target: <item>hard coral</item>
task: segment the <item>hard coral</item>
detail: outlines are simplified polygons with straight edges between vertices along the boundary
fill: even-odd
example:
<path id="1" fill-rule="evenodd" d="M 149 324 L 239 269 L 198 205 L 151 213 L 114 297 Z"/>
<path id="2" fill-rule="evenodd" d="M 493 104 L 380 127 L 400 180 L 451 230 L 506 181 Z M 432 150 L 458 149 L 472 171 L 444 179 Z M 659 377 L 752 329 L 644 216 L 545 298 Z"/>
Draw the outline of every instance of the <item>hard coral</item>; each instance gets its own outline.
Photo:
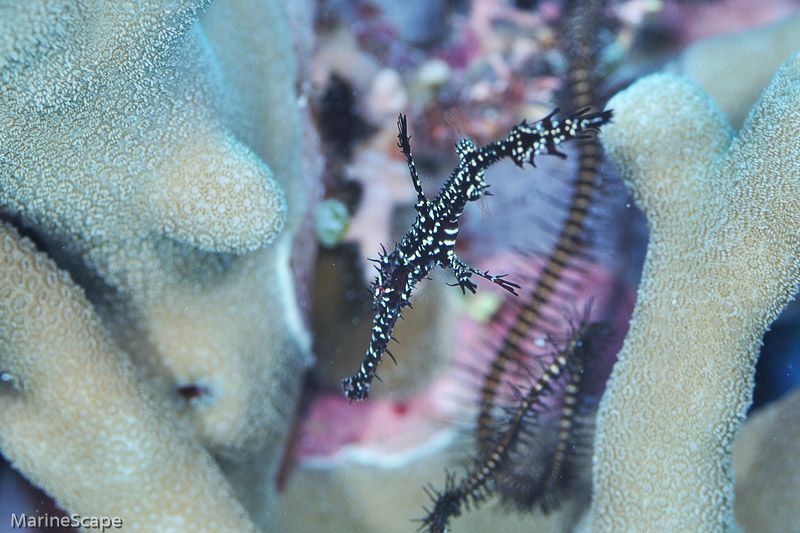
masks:
<path id="1" fill-rule="evenodd" d="M 204 16 L 203 29 L 196 21 L 211 1 L 151 1 L 107 4 L 91 0 L 45 1 L 4 3 L 0 8 L 0 204 L 3 216 L 18 223 L 83 287 L 115 344 L 130 354 L 142 384 L 158 403 L 153 413 L 171 412 L 191 422 L 201 443 L 220 456 L 239 459 L 258 450 L 268 479 L 275 475 L 304 367 L 310 363 L 307 336 L 301 324 L 289 262 L 292 239 L 303 217 L 305 185 L 300 160 L 303 142 L 296 96 L 294 54 L 283 5 L 275 0 L 253 4 L 245 0 L 227 0 Z M 58 496 L 58 483 L 41 472 L 45 465 L 29 461 L 14 465 Z M 74 381 L 70 393 L 93 401 L 94 388 Z M 26 441 L 4 438 L 2 452 L 12 458 Z M 34 337 L 19 346 L 67 342 L 56 334 L 49 338 Z M 20 365 L 35 365 L 36 351 L 17 350 Z M 14 317 L 4 313 L 0 328 L 10 328 Z M 100 453 L 100 443 L 84 453 Z M 72 500 L 60 500 L 72 511 Z"/>
<path id="2" fill-rule="evenodd" d="M 791 531 L 800 521 L 800 506 L 797 501 L 800 496 L 800 466 L 798 462 L 800 441 L 800 389 L 796 388 L 793 392 L 749 416 L 737 439 L 732 458 L 736 474 L 736 518 L 745 531 L 772 533 Z"/>
<path id="3" fill-rule="evenodd" d="M 649 76 L 613 98 L 608 105 L 615 110 L 615 123 L 603 130 L 602 141 L 649 222 L 651 232 L 646 261 L 630 329 L 600 407 L 594 459 L 593 531 L 718 531 L 733 526 L 733 485 L 730 452 L 752 397 L 754 367 L 763 334 L 797 289 L 800 270 L 800 146 L 796 134 L 800 124 L 800 54 L 796 54 L 782 65 L 736 137 L 721 111 L 699 87 L 683 78 L 664 74 Z"/>
<path id="4" fill-rule="evenodd" d="M 737 34 L 706 39 L 692 44 L 667 68 L 671 71 L 686 76 L 701 85 L 723 111 L 734 128 L 740 128 L 750 110 L 778 67 L 800 46 L 800 12 L 773 24 Z"/>
<path id="5" fill-rule="evenodd" d="M 6 223 L 0 227 L 0 384 L 0 446 L 8 459 L 32 481 L 53 496 L 62 507 L 82 516 L 120 517 L 127 531 L 186 531 L 197 530 L 256 531 L 209 453 L 187 432 L 176 429 L 176 420 L 164 414 L 136 380 L 136 371 L 126 356 L 113 344 L 80 288 L 49 259 Z"/>

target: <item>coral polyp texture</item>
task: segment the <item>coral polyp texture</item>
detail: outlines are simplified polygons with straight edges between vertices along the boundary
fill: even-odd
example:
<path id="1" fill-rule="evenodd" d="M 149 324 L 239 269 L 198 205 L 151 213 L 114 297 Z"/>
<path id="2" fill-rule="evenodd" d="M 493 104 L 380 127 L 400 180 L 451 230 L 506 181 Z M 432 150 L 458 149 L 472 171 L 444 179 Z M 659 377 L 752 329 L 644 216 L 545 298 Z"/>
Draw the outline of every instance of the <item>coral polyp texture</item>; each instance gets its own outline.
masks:
<path id="1" fill-rule="evenodd" d="M 592 531 L 723 531 L 733 527 L 733 478 L 730 450 L 752 399 L 754 368 L 764 332 L 796 292 L 800 275 L 800 143 L 796 134 L 800 126 L 800 55 L 794 54 L 777 72 L 736 136 L 716 104 L 697 85 L 679 76 L 660 74 L 644 78 L 608 102 L 615 108 L 615 123 L 604 129 L 601 141 L 648 220 L 651 234 L 631 326 L 599 408 L 593 465 Z"/>
<path id="2" fill-rule="evenodd" d="M 531 125 L 524 121 L 512 129 L 506 138 L 479 148 L 469 139 L 462 139 L 456 146 L 459 162 L 434 200 L 426 199 L 411 152 L 406 116 L 400 115 L 398 122 L 398 145 L 406 158 L 413 185 L 417 196 L 415 221 L 407 234 L 392 252 L 382 254 L 376 267 L 379 273 L 373 285 L 375 314 L 370 345 L 359 371 L 352 377 L 343 380 L 343 389 L 348 398 L 358 400 L 365 399 L 392 334 L 393 327 L 403 308 L 409 305 L 411 293 L 417 284 L 436 266 L 450 267 L 462 292 L 475 292 L 476 286 L 471 277 L 475 275 L 486 279 L 513 293 L 520 286 L 504 279 L 505 275 L 496 276 L 472 268 L 457 257 L 454 249 L 458 233 L 458 222 L 468 202 L 477 200 L 487 193 L 488 185 L 485 181 L 485 170 L 503 158 L 509 158 L 521 168 L 524 162 L 533 165 L 536 155 L 547 154 L 567 157 L 556 148 L 559 143 L 586 136 L 610 121 L 611 111 L 590 113 L 585 109 L 562 120 L 554 118 L 558 110 Z"/>
<path id="3" fill-rule="evenodd" d="M 212 457 L 189 431 L 176 430 L 176 420 L 162 414 L 154 401 L 137 382 L 136 371 L 127 356 L 115 346 L 80 288 L 56 265 L 6 223 L 0 224 L 0 313 L 3 323 L 0 339 L 0 445 L 5 456 L 33 482 L 57 498 L 61 506 L 82 516 L 120 516 L 127 531 L 174 531 L 207 530 L 256 531 Z"/>
<path id="4" fill-rule="evenodd" d="M 87 0 L 16 2 L 0 4 L 0 207 L 4 219 L 12 221 L 84 289 L 113 345 L 130 355 L 139 384 L 151 395 L 154 416 L 175 416 L 208 450 L 220 457 L 243 461 L 258 453 L 266 479 L 273 481 L 287 434 L 304 368 L 311 363 L 307 336 L 300 318 L 289 261 L 292 240 L 304 215 L 301 120 L 295 89 L 294 52 L 283 3 L 276 1 L 227 0 L 216 5 L 198 21 L 211 1 L 151 1 L 109 4 Z M 66 464 L 65 458 L 16 459 L 38 439 L 33 432 L 9 434 L 2 441 L 2 451 L 22 473 L 42 486 L 67 510 L 84 509 L 83 502 L 63 496 L 65 488 L 49 477 L 46 463 Z M 0 370 L 13 352 L 21 377 L 37 362 L 36 343 L 50 344 L 70 357 L 65 338 L 54 328 L 51 337 L 36 337 L 0 353 Z M 109 401 L 87 368 L 87 380 L 65 382 L 73 396 L 88 401 Z M 23 379 L 17 402 L 24 403 L 48 382 Z M 85 454 L 102 454 L 107 443 L 99 437 L 86 445 Z M 44 403 L 41 415 L 52 409 L 53 423 L 76 423 Z M 12 312 L 2 314 L 0 326 L 5 333 L 17 319 Z M 153 524 L 140 529 L 129 514 L 131 530 L 166 530 Z M 109 464 L 108 477 L 128 467 Z M 170 462 L 193 462 L 173 454 Z"/>

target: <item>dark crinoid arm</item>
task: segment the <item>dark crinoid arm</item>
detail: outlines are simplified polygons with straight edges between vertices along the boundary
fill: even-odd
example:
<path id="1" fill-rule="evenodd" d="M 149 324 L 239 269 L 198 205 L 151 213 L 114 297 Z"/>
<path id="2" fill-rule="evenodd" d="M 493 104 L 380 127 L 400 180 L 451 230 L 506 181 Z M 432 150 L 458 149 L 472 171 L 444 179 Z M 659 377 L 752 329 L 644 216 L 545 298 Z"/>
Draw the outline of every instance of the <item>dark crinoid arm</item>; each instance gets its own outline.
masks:
<path id="1" fill-rule="evenodd" d="M 581 429 L 579 406 L 587 388 L 587 368 L 594 357 L 597 337 L 605 336 L 608 328 L 604 323 L 589 322 L 587 313 L 581 323 L 576 325 L 565 344 L 554 352 L 552 360 L 524 392 L 519 390 L 515 405 L 508 411 L 509 417 L 497 425 L 491 448 L 483 451 L 467 465 L 465 474 L 459 481 L 453 473 L 447 473 L 444 491 L 429 486 L 424 489 L 434 504 L 431 508 L 425 508 L 426 516 L 418 521 L 423 523 L 419 530 L 429 533 L 440 533 L 448 530 L 451 519 L 479 505 L 497 491 L 506 506 L 520 510 L 531 510 L 538 506 L 546 513 L 558 506 L 562 497 L 572 489 L 574 466 L 584 457 L 590 444 L 578 436 Z M 530 450 L 552 443 L 546 432 L 555 433 L 553 448 L 546 450 Z"/>

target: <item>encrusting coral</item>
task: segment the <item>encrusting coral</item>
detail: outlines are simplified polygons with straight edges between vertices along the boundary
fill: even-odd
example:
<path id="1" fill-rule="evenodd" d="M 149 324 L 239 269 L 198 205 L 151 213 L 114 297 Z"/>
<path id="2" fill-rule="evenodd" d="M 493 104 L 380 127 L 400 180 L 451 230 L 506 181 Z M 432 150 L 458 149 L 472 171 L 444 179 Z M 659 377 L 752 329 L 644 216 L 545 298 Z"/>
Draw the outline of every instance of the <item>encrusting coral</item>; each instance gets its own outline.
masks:
<path id="1" fill-rule="evenodd" d="M 754 367 L 763 334 L 796 291 L 800 272 L 800 147 L 796 133 L 800 127 L 800 55 L 794 55 L 781 67 L 736 136 L 720 109 L 696 84 L 675 75 L 661 74 L 646 77 L 613 98 L 607 105 L 615 111 L 615 123 L 604 129 L 601 140 L 648 220 L 651 232 L 647 255 L 630 329 L 599 409 L 593 473 L 592 531 L 720 531 L 733 527 L 733 475 L 730 455 L 736 435 L 751 402 Z"/>
<path id="2" fill-rule="evenodd" d="M 154 399 L 153 413 L 169 412 L 196 430 L 199 441 L 217 456 L 240 461 L 258 453 L 267 480 L 274 481 L 305 367 L 311 363 L 308 339 L 300 318 L 289 259 L 293 238 L 305 214 L 305 181 L 300 162 L 303 140 L 295 88 L 294 52 L 282 3 L 229 0 L 211 9 L 199 26 L 198 18 L 211 1 L 154 1 L 109 4 L 91 0 L 4 3 L 0 8 L 0 202 L 4 219 L 13 221 L 82 286 L 114 344 L 130 355 L 140 383 Z M 36 461 L 14 462 L 16 468 L 45 488 L 69 510 L 78 509 Z M 3 438 L 2 452 L 14 460 L 36 435 Z M 91 403 L 94 391 L 75 380 L 69 392 Z M 49 338 L 36 338 L 59 349 L 64 340 L 55 329 Z M 104 442 L 97 439 L 85 454 L 104 453 Z M 34 352 L 15 351 L 21 366 Z M 0 326 L 5 331 L 15 317 L 3 314 Z M 19 346 L 37 346 L 34 337 Z"/>

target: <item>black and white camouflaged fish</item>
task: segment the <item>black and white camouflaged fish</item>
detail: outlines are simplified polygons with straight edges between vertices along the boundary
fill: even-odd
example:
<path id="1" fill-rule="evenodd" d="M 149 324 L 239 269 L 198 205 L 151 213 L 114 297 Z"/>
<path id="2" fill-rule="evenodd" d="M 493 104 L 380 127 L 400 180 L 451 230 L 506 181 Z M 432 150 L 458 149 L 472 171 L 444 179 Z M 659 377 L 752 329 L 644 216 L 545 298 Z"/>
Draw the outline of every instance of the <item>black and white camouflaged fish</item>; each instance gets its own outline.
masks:
<path id="1" fill-rule="evenodd" d="M 409 299 L 414 288 L 435 266 L 450 267 L 461 290 L 475 292 L 476 286 L 470 278 L 474 274 L 491 281 L 514 294 L 519 286 L 504 279 L 505 275 L 496 276 L 472 268 L 457 257 L 454 248 L 459 229 L 458 222 L 468 201 L 476 201 L 486 193 L 485 169 L 507 156 L 521 167 L 525 161 L 533 165 L 535 155 L 548 154 L 567 157 L 556 149 L 559 143 L 585 136 L 610 121 L 612 114 L 610 110 L 590 114 L 586 108 L 561 121 L 555 118 L 558 108 L 541 120 L 531 124 L 524 121 L 512 129 L 506 138 L 478 148 L 471 139 L 463 139 L 455 145 L 460 161 L 434 200 L 429 200 L 425 197 L 411 153 L 406 117 L 401 114 L 398 119 L 398 145 L 406 158 L 412 181 L 417 194 L 416 210 L 417 216 L 409 231 L 393 251 L 381 254 L 377 262 L 378 275 L 371 287 L 374 299 L 374 319 L 370 344 L 360 369 L 353 377 L 344 379 L 342 384 L 345 395 L 352 400 L 362 400 L 367 397 L 370 385 L 384 352 L 388 352 L 387 345 L 402 309 L 410 304 Z"/>

